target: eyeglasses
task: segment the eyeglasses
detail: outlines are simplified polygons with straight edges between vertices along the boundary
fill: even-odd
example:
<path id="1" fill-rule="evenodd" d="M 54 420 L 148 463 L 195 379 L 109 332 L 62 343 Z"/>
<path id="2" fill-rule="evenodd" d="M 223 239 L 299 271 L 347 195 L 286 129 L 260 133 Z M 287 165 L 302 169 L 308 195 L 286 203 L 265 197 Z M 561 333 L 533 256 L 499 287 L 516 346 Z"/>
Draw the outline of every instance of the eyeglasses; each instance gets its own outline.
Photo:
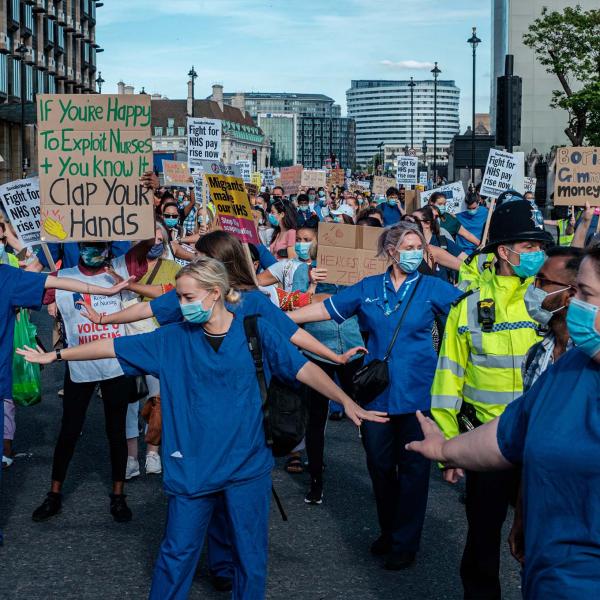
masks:
<path id="1" fill-rule="evenodd" d="M 175 213 L 170 213 L 172 214 L 166 213 L 164 213 L 163 216 L 163 218 L 179 218 L 179 215 Z"/>
<path id="2" fill-rule="evenodd" d="M 541 277 L 536 276 L 535 279 L 535 287 L 539 287 L 543 285 L 548 285 L 546 284 L 561 286 L 566 288 L 570 288 L 574 287 L 570 284 L 562 282 L 558 282 L 553 280 Z"/>

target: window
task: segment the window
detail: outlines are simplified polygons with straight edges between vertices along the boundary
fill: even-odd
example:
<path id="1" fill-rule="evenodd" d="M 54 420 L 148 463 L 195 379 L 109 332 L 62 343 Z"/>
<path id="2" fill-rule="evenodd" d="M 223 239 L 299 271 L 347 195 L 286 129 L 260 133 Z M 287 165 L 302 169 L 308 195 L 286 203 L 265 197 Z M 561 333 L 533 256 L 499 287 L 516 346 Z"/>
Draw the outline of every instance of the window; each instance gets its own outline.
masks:
<path id="1" fill-rule="evenodd" d="M 169 128 L 173 128 L 174 126 L 174 118 L 168 118 L 167 123 L 167 127 Z"/>
<path id="2" fill-rule="evenodd" d="M 33 101 L 33 65 L 25 65 L 25 99 L 28 101 Z"/>
<path id="3" fill-rule="evenodd" d="M 166 131 L 166 135 L 169 137 L 173 137 L 174 135 L 174 128 L 172 127 L 167 127 Z"/>
<path id="4" fill-rule="evenodd" d="M 44 71 L 40 70 L 36 70 L 36 93 L 45 93 L 45 82 Z"/>
<path id="5" fill-rule="evenodd" d="M 177 130 L 178 131 L 177 135 L 181 137 L 185 136 L 185 128 L 183 127 L 178 127 Z"/>
<path id="6" fill-rule="evenodd" d="M 55 75 L 53 74 L 49 74 L 48 77 L 48 93 L 56 93 L 56 82 Z"/>
<path id="7" fill-rule="evenodd" d="M 155 127 L 154 135 L 157 137 L 162 137 L 163 135 L 163 128 L 161 127 Z"/>
<path id="8" fill-rule="evenodd" d="M 65 34 L 63 26 L 59 26 L 58 29 L 58 46 L 62 48 L 64 48 Z"/>

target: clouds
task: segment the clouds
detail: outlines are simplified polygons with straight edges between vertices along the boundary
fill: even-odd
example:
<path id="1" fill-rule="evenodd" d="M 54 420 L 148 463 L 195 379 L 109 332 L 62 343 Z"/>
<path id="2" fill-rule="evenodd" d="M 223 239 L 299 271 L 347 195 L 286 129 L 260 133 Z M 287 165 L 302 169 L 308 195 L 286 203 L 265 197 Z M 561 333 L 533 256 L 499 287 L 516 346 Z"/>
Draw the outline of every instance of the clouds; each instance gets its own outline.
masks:
<path id="1" fill-rule="evenodd" d="M 380 64 L 391 69 L 423 70 L 429 70 L 435 67 L 433 62 L 425 62 L 414 60 L 404 60 L 396 62 L 389 60 L 381 60 Z"/>

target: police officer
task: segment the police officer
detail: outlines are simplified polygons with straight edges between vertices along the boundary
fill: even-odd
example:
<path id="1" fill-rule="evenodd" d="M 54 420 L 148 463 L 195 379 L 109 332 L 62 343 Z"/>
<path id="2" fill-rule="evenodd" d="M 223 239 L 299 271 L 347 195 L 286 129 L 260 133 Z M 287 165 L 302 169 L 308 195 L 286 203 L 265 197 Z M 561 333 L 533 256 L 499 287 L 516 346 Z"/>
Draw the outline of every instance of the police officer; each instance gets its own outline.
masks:
<path id="1" fill-rule="evenodd" d="M 524 295 L 545 260 L 544 247 L 553 242 L 551 235 L 545 231 L 541 213 L 527 201 L 517 198 L 499 206 L 491 217 L 489 243 L 481 250 L 481 254 L 493 252 L 496 263 L 477 279 L 477 283 L 456 302 L 449 315 L 432 389 L 432 414 L 448 439 L 500 416 L 507 405 L 522 394 L 523 386 L 521 368 L 524 357 L 531 346 L 539 340 L 537 325 L 526 309 Z M 515 475 L 513 471 L 480 473 L 466 471 L 466 507 L 468 531 L 461 569 L 465 598 L 499 599 L 501 595 L 499 579 L 499 558 L 502 526 L 516 486 Z M 454 483 L 464 474 L 460 469 L 446 469 L 443 479 Z"/>

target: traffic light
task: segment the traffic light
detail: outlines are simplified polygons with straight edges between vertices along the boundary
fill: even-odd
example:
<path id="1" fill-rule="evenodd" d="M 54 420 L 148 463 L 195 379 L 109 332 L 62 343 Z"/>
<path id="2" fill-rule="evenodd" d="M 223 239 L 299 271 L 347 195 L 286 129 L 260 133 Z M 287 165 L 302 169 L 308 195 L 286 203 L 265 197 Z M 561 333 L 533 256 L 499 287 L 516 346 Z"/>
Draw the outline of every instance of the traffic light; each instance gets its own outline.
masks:
<path id="1" fill-rule="evenodd" d="M 255 172 L 257 169 L 257 151 L 256 149 L 252 149 L 252 161 L 254 169 Z"/>
<path id="2" fill-rule="evenodd" d="M 505 75 L 497 78 L 496 121 L 496 145 L 505 147 L 511 153 L 514 146 L 520 145 L 521 141 L 521 115 L 522 93 L 522 80 L 520 77 L 513 75 L 512 63 L 513 55 L 506 55 Z"/>

